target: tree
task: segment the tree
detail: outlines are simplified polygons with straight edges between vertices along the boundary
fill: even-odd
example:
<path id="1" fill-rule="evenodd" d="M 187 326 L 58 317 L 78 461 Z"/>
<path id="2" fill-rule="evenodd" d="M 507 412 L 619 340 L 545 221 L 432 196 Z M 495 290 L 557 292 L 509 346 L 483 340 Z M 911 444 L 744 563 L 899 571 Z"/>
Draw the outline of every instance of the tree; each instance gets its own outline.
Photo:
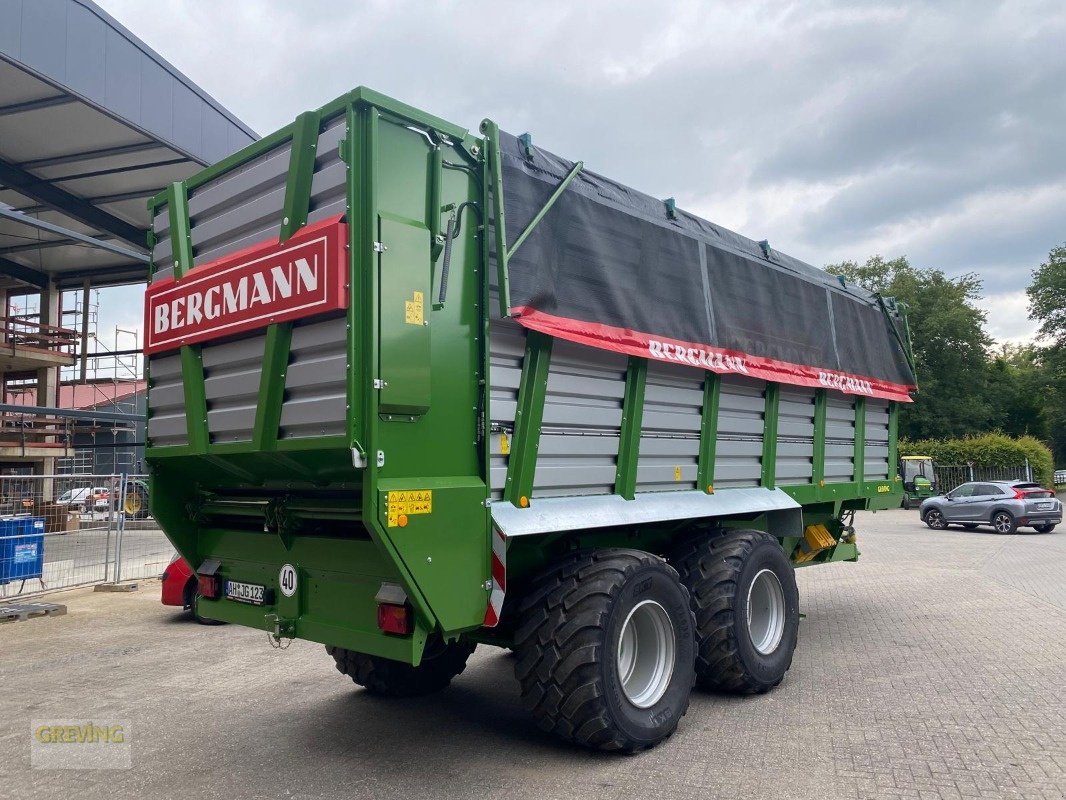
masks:
<path id="1" fill-rule="evenodd" d="M 992 342 L 984 330 L 987 315 L 974 305 L 981 292 L 981 280 L 972 272 L 952 279 L 937 269 L 914 268 L 905 256 L 890 260 L 874 255 L 863 264 L 851 261 L 827 266 L 829 272 L 885 296 L 891 296 L 907 304 L 919 391 L 914 403 L 903 407 L 900 420 L 900 434 L 911 439 L 950 438 L 986 432 L 996 426 L 998 417 L 1005 412 L 990 401 L 996 386 L 989 386 L 988 349 Z"/>
<path id="2" fill-rule="evenodd" d="M 1048 372 L 1041 361 L 1041 352 L 1037 347 L 1005 344 L 998 349 L 989 365 L 989 399 L 993 409 L 993 421 L 998 430 L 1014 438 L 1030 435 L 1046 442 L 1050 439 L 1052 429 L 1048 406 L 1049 393 L 1052 389 Z"/>
<path id="3" fill-rule="evenodd" d="M 1041 264 L 1033 273 L 1033 281 L 1026 291 L 1029 301 L 1029 317 L 1040 322 L 1039 337 L 1058 347 L 1066 347 L 1066 244 L 1055 247 L 1050 251 L 1047 262 Z"/>
<path id="4" fill-rule="evenodd" d="M 1049 252 L 1048 259 L 1033 272 L 1033 280 L 1027 291 L 1030 318 L 1041 323 L 1037 335 L 1047 344 L 1034 350 L 1034 360 L 1043 377 L 1042 394 L 1046 416 L 1049 420 L 1049 439 L 1058 464 L 1066 464 L 1066 391 L 1066 244 L 1055 247 Z"/>
<path id="5" fill-rule="evenodd" d="M 1059 466 L 1066 465 L 1066 407 L 1066 347 L 1062 346 L 1034 348 L 1034 361 L 1041 374 L 1039 391 L 1043 406 L 1043 415 L 1048 421 L 1048 433 L 1047 438 Z"/>

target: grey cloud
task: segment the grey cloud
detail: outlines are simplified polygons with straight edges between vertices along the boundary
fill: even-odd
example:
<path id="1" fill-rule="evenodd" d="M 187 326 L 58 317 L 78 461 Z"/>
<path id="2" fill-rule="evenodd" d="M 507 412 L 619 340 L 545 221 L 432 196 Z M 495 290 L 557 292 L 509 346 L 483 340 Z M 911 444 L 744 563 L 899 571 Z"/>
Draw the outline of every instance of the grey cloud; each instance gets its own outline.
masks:
<path id="1" fill-rule="evenodd" d="M 670 4 L 599 2 L 492 3 L 491 9 L 469 2 L 208 2 L 100 0 L 108 10 L 255 128 L 265 133 L 358 84 L 366 84 L 472 129 L 487 115 L 512 132 L 532 131 L 537 143 L 652 194 L 690 199 L 713 220 L 771 240 L 812 263 L 870 255 L 875 247 L 953 272 L 979 270 L 991 291 L 1017 290 L 1050 248 L 1066 238 L 1066 193 L 1051 191 L 1066 185 L 1066 47 L 1066 12 L 1061 2 L 764 3 L 679 1 Z M 1046 197 L 1026 218 L 1012 216 L 1019 194 Z"/>

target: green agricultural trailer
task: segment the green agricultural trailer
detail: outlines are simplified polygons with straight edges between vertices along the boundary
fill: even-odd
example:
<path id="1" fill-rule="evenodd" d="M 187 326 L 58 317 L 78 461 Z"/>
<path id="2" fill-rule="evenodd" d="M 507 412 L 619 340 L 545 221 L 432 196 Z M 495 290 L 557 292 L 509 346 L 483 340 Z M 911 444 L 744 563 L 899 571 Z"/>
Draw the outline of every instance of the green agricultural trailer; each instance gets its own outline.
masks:
<path id="1" fill-rule="evenodd" d="M 792 660 L 800 620 L 794 567 L 857 559 L 853 512 L 900 506 L 896 440 L 897 410 L 915 387 L 902 308 L 788 256 L 585 169 L 484 121 L 477 134 L 361 87 L 158 195 L 151 201 L 153 270 L 145 301 L 151 512 L 199 577 L 198 614 L 267 631 L 274 643 L 297 638 L 323 643 L 340 671 L 371 692 L 402 697 L 440 690 L 461 672 L 477 644 L 512 648 L 522 696 L 540 727 L 582 745 L 627 752 L 651 747 L 675 731 L 694 686 L 741 693 L 765 692 L 781 682 Z"/>

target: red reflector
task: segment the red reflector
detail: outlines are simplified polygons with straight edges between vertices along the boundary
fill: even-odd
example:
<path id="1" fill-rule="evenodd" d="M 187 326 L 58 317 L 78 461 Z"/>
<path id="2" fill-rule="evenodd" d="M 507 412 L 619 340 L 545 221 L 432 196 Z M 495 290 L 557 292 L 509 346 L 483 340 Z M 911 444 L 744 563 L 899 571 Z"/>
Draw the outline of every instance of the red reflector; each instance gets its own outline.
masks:
<path id="1" fill-rule="evenodd" d="M 378 626 L 383 632 L 405 635 L 412 633 L 412 622 L 411 609 L 404 605 L 378 604 L 377 617 Z"/>
<path id="2" fill-rule="evenodd" d="M 220 582 L 217 576 L 198 575 L 198 591 L 201 596 L 210 599 L 216 599 L 221 595 L 220 586 Z"/>

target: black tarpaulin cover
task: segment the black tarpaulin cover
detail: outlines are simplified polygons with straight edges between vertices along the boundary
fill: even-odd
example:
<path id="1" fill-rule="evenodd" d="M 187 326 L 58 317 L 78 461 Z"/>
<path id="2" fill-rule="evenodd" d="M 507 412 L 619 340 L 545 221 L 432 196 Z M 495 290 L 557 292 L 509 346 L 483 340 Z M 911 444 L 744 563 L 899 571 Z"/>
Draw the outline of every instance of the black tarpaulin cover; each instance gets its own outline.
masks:
<path id="1" fill-rule="evenodd" d="M 847 393 L 908 402 L 916 383 L 903 348 L 904 325 L 895 308 L 857 286 L 845 285 L 827 273 L 678 209 L 672 219 L 664 203 L 587 170 L 581 171 L 509 261 L 511 314 L 525 327 L 587 345 L 724 373 L 737 373 L 788 384 L 828 388 Z M 501 132 L 500 139 L 506 233 L 510 247 L 575 164 L 536 147 L 530 155 L 516 137 Z"/>

